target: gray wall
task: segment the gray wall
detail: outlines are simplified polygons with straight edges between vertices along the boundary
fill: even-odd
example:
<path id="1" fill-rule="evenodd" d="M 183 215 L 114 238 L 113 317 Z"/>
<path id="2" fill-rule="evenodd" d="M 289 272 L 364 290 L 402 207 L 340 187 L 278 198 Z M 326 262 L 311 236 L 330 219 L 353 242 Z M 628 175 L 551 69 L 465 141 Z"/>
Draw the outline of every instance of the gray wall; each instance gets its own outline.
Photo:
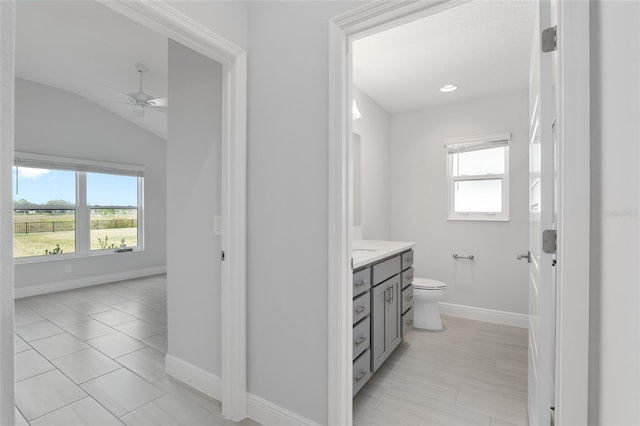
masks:
<path id="1" fill-rule="evenodd" d="M 327 352 L 328 220 L 328 35 L 328 19 L 358 6 L 358 2 L 320 1 L 298 2 L 251 2 L 249 12 L 249 30 L 248 223 L 248 301 L 248 388 L 250 392 L 321 424 L 327 422 L 328 360 Z"/>
<path id="2" fill-rule="evenodd" d="M 353 131 L 361 136 L 361 202 L 363 238 L 371 240 L 390 240 L 390 215 L 391 209 L 390 202 L 390 154 L 391 118 L 390 114 L 365 93 L 354 86 L 354 96 L 362 115 L 360 119 L 353 121 Z"/>
<path id="3" fill-rule="evenodd" d="M 71 281 L 79 285 L 85 280 L 115 272 L 124 273 L 150 268 L 163 268 L 166 264 L 166 240 L 165 236 L 166 216 L 166 141 L 134 124 L 117 116 L 95 104 L 83 102 L 83 98 L 69 92 L 21 79 L 16 79 L 15 150 L 34 153 L 127 164 L 136 164 L 146 166 L 145 177 L 145 250 L 116 256 L 98 256 L 20 264 L 15 266 L 15 284 L 18 292 L 32 286 Z M 64 265 L 72 265 L 71 273 L 65 273 Z"/>
<path id="4" fill-rule="evenodd" d="M 393 115 L 391 122 L 391 239 L 403 241 L 415 241 L 415 276 L 437 279 L 447 283 L 448 291 L 446 302 L 476 307 L 520 313 L 528 313 L 527 263 L 516 259 L 516 255 L 528 251 L 528 93 L 521 93 Z M 446 138 L 502 133 L 511 132 L 509 183 L 510 222 L 447 221 L 446 151 L 443 146 Z M 474 262 L 454 261 L 452 253 L 475 256 Z"/>
<path id="5" fill-rule="evenodd" d="M 591 290 L 590 313 L 591 320 L 589 393 L 590 425 L 640 425 L 640 310 L 639 271 L 640 245 L 640 174 L 639 170 L 640 152 L 640 6 L 637 2 L 597 1 L 591 3 L 591 46 L 592 72 L 591 76 L 592 140 L 591 220 L 592 224 Z"/>
<path id="6" fill-rule="evenodd" d="M 214 216 L 220 212 L 222 93 L 222 68 L 220 64 L 173 41 L 169 41 L 168 96 L 171 102 L 168 124 L 167 163 L 167 230 L 168 332 L 169 354 L 220 377 L 221 363 L 220 334 L 221 330 L 220 297 L 220 237 L 214 235 Z"/>

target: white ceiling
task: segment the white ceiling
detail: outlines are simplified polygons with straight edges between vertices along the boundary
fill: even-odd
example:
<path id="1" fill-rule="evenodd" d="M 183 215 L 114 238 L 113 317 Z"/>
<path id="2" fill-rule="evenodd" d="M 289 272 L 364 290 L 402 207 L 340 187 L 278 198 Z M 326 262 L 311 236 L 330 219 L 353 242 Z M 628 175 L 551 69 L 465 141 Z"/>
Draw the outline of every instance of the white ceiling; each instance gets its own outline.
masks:
<path id="1" fill-rule="evenodd" d="M 144 91 L 156 98 L 167 97 L 167 38 L 143 27 L 94 1 L 19 1 L 16 5 L 16 76 L 75 93 L 97 103 L 116 114 L 166 139 L 166 114 L 157 111 L 147 110 L 143 118 L 136 117 L 131 106 L 112 102 L 122 102 L 122 98 L 100 85 L 107 85 L 123 93 L 137 92 L 140 79 L 134 65 L 142 62 L 151 70 L 145 74 Z"/>
<path id="2" fill-rule="evenodd" d="M 485 97 L 510 93 L 528 88 L 528 71 L 536 1 L 498 1 L 478 0 L 455 7 L 434 15 L 355 41 L 353 52 L 353 83 L 392 114 Z M 460 89 L 451 93 L 440 93 L 439 88 L 449 83 L 458 85 Z"/>

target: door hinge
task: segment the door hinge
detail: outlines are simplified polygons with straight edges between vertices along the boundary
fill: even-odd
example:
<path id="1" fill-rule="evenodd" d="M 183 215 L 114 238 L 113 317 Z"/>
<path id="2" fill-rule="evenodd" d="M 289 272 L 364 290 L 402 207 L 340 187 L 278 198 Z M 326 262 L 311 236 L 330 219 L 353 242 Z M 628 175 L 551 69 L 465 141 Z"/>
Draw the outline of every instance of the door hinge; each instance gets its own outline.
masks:
<path id="1" fill-rule="evenodd" d="M 551 229 L 549 230 L 543 230 L 543 252 L 547 254 L 556 254 L 557 238 L 557 234 L 556 230 Z"/>
<path id="2" fill-rule="evenodd" d="M 225 257 L 226 257 L 224 249 L 222 252 L 221 250 L 221 261 L 225 261 Z"/>
<path id="3" fill-rule="evenodd" d="M 547 28 L 542 31 L 541 38 L 541 44 L 542 52 L 548 53 L 557 50 L 557 26 Z"/>

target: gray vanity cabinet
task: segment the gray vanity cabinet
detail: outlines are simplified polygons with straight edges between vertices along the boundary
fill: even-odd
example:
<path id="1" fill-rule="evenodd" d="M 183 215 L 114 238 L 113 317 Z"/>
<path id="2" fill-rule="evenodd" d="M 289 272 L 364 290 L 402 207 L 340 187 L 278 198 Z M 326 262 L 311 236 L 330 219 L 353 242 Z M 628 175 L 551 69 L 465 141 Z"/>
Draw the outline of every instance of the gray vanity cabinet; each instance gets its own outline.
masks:
<path id="1" fill-rule="evenodd" d="M 371 329 L 370 323 L 371 319 L 371 280 L 371 266 L 364 267 L 353 272 L 353 317 L 353 396 L 357 393 L 371 377 L 371 372 L 370 345 L 371 339 L 370 335 Z"/>
<path id="2" fill-rule="evenodd" d="M 372 367 L 374 372 L 378 369 L 402 340 L 401 334 L 400 317 L 400 274 L 396 275 L 385 281 L 375 286 L 372 291 L 372 310 L 373 314 L 372 331 Z"/>
<path id="3" fill-rule="evenodd" d="M 369 264 L 354 271 L 353 276 L 353 396 L 357 393 L 397 347 L 411 327 L 413 320 L 413 249 L 402 252 Z"/>

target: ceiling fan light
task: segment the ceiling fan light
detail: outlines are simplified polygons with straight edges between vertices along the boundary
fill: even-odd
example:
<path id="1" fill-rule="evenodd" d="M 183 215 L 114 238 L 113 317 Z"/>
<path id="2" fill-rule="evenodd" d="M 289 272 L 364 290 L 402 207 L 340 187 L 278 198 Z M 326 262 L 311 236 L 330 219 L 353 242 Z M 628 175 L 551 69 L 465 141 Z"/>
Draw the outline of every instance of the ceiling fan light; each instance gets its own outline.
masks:
<path id="1" fill-rule="evenodd" d="M 455 91 L 458 89 L 458 86 L 454 84 L 447 84 L 443 86 L 439 89 L 439 90 L 444 93 L 447 93 Z"/>

